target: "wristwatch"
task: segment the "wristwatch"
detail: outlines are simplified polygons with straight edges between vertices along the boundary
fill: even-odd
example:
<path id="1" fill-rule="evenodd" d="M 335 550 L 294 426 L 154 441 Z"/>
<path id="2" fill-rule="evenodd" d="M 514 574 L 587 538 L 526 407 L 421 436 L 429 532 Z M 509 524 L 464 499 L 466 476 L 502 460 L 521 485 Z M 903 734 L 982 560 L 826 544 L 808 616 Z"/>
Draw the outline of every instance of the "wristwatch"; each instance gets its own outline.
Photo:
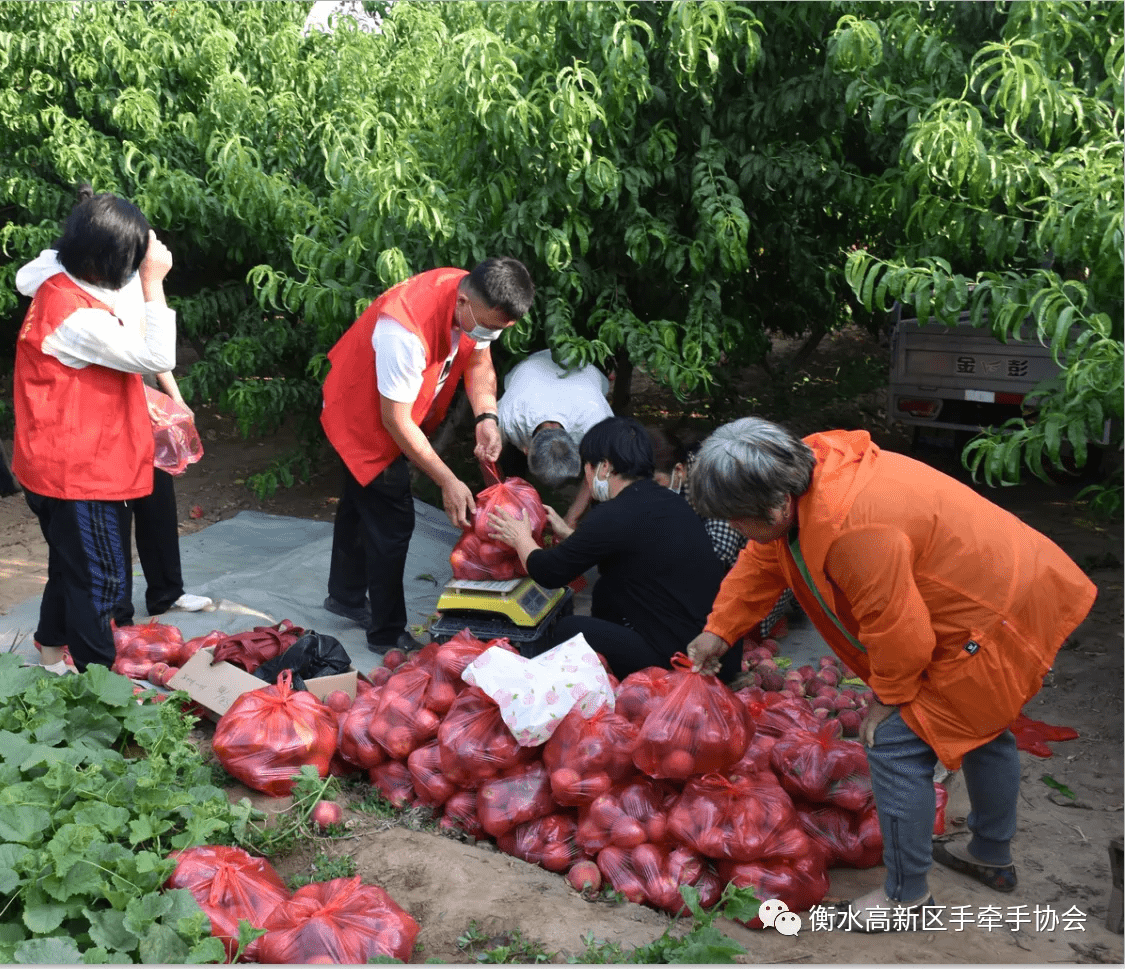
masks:
<path id="1" fill-rule="evenodd" d="M 478 425 L 483 421 L 489 419 L 494 420 L 497 424 L 499 423 L 497 414 L 492 412 L 484 412 L 478 415 L 477 415 L 474 421 L 474 425 Z"/>

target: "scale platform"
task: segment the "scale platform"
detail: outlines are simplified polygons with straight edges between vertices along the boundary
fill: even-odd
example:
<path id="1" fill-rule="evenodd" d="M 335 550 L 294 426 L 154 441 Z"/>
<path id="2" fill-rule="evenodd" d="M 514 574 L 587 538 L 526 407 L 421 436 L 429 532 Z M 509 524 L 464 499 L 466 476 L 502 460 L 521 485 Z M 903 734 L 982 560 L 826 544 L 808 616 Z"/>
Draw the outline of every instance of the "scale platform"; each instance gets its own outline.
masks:
<path id="1" fill-rule="evenodd" d="M 528 642 L 542 637 L 573 598 L 573 590 L 566 586 L 553 590 L 542 587 L 529 577 L 506 580 L 451 580 L 439 596 L 436 607 L 441 616 L 430 627 L 431 636 L 439 640 L 451 637 L 467 627 L 476 638 L 487 639 L 506 637 L 515 642 Z"/>

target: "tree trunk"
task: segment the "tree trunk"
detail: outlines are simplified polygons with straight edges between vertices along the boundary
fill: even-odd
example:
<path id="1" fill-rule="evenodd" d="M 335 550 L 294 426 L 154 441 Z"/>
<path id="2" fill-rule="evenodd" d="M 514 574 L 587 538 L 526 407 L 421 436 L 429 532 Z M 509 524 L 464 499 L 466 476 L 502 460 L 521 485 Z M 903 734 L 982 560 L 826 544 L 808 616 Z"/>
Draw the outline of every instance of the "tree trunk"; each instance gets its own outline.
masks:
<path id="1" fill-rule="evenodd" d="M 615 359 L 615 377 L 611 393 L 611 408 L 616 416 L 631 416 L 631 383 L 633 372 L 633 363 L 623 355 Z"/>

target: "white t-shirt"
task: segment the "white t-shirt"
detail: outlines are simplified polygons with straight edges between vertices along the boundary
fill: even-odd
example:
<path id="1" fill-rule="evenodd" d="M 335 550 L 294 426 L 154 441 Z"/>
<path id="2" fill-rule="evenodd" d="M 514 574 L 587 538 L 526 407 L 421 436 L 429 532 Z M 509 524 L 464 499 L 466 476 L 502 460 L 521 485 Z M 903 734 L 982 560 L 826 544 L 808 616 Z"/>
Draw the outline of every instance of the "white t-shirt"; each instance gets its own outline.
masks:
<path id="1" fill-rule="evenodd" d="M 373 330 L 372 345 L 376 355 L 376 369 L 377 387 L 380 395 L 398 403 L 414 403 L 421 389 L 426 362 L 426 351 L 421 338 L 390 316 L 380 315 Z M 445 362 L 435 392 L 435 397 L 444 384 L 451 370 L 458 348 L 461 331 L 459 327 L 453 326 L 451 332 L 451 351 Z M 479 350 L 490 346 L 490 341 L 478 341 L 475 348 Z"/>
<path id="2" fill-rule="evenodd" d="M 548 421 L 558 421 L 577 445 L 591 427 L 614 414 L 606 399 L 609 388 L 609 380 L 592 364 L 568 373 L 552 360 L 550 351 L 544 350 L 532 355 L 512 369 L 505 378 L 505 392 L 498 405 L 499 426 L 505 440 L 523 449 L 529 448 L 532 434 L 539 425 Z"/>

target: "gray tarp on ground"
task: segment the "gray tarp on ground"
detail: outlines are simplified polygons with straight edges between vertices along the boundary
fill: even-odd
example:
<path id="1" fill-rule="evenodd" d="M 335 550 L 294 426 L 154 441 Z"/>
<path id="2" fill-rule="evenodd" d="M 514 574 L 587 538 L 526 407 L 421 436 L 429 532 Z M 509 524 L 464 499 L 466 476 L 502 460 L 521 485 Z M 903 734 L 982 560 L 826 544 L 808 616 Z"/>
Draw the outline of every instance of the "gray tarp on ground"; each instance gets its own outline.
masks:
<path id="1" fill-rule="evenodd" d="M 381 660 L 366 648 L 365 632 L 356 625 L 323 609 L 330 559 L 333 525 L 329 522 L 243 511 L 229 520 L 222 521 L 180 539 L 182 566 L 186 590 L 218 600 L 228 600 L 265 613 L 277 621 L 288 619 L 300 626 L 336 637 L 348 652 L 356 668 L 366 673 Z M 461 532 L 449 523 L 444 512 L 416 500 L 416 524 L 408 555 L 404 581 L 409 624 L 424 624 L 433 612 L 440 589 L 452 576 L 448 556 Z M 264 619 L 231 611 L 221 610 L 198 613 L 169 612 L 160 620 L 178 626 L 186 640 L 216 629 L 235 633 L 267 623 Z M 32 636 L 38 621 L 40 598 L 34 597 L 16 605 L 0 619 L 0 649 L 8 650 L 14 639 L 24 636 L 18 651 L 33 656 Z M 145 582 L 138 562 L 134 562 L 134 604 L 138 621 L 147 616 L 144 600 Z"/>
<path id="2" fill-rule="evenodd" d="M 246 511 L 180 539 L 181 559 L 186 590 L 250 607 L 279 621 L 287 618 L 299 626 L 338 638 L 351 657 L 355 668 L 365 673 L 382 661 L 366 647 L 365 632 L 356 625 L 323 609 L 332 543 L 332 523 Z M 409 624 L 425 624 L 434 611 L 439 591 L 452 576 L 448 556 L 460 534 L 441 510 L 415 500 L 416 525 L 409 549 L 404 580 Z M 268 623 L 263 618 L 221 609 L 213 612 L 165 614 L 160 620 L 178 627 L 186 640 L 217 629 L 233 633 Z M 38 622 L 40 598 L 35 596 L 18 604 L 0 618 L 0 649 L 7 650 L 19 639 L 18 652 L 34 657 L 32 637 Z M 797 666 L 829 653 L 825 643 L 802 617 L 782 643 L 782 650 Z M 134 564 L 134 604 L 138 621 L 147 616 L 144 601 L 145 582 L 138 562 Z M 597 576 L 592 571 L 586 577 L 591 584 Z"/>

